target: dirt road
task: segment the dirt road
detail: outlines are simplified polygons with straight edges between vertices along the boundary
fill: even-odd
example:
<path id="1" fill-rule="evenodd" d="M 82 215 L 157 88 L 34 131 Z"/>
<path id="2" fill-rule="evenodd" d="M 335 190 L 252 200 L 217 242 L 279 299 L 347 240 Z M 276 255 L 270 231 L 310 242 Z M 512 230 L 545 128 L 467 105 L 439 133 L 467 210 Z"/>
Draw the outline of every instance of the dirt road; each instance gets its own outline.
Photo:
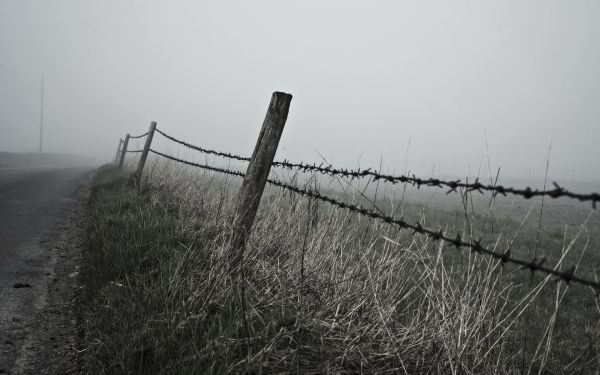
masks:
<path id="1" fill-rule="evenodd" d="M 76 270 L 73 230 L 76 225 L 74 218 L 80 206 L 76 194 L 95 170 L 90 167 L 53 167 L 40 168 L 0 168 L 0 374 L 50 374 L 76 371 L 72 359 L 76 323 L 73 311 L 73 280 Z"/>

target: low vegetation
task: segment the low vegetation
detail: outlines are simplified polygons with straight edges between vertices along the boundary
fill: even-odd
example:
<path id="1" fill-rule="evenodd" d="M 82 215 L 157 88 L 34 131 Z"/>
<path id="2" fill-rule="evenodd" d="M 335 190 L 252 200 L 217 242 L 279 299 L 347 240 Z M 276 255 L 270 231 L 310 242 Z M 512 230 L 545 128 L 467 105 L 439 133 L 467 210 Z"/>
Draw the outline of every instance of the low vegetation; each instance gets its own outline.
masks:
<path id="1" fill-rule="evenodd" d="M 111 166 L 102 167 L 93 181 L 87 212 L 85 242 L 81 274 L 84 290 L 82 301 L 87 367 L 92 373 L 187 374 L 212 373 L 432 373 L 436 374 L 589 373 L 600 371 L 600 309 L 592 291 L 528 273 L 475 254 L 450 248 L 439 242 L 274 189 L 266 190 L 243 262 L 243 280 L 230 280 L 226 263 L 233 203 L 239 181 L 164 165 L 156 166 L 140 190 L 124 173 Z M 508 218 L 493 220 L 466 207 L 462 213 L 405 203 L 403 215 L 431 226 L 442 225 L 447 231 L 487 238 L 498 246 L 511 239 L 518 249 L 535 246 L 536 226 Z M 565 264 L 599 262 L 598 249 L 585 250 L 598 244 L 596 234 L 577 226 L 561 233 L 553 227 L 543 233 L 543 252 L 551 251 L 553 261 L 563 260 Z M 490 222 L 496 223 L 496 233 L 491 235 Z M 594 276 L 591 267 L 586 276 Z"/>

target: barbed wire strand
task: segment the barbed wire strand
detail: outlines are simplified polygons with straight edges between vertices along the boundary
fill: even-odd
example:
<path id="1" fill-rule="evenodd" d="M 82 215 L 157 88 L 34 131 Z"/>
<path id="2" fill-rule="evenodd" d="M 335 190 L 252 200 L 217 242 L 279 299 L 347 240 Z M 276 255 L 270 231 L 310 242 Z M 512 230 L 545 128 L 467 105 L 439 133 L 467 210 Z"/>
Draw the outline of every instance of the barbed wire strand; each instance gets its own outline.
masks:
<path id="1" fill-rule="evenodd" d="M 294 168 L 306 171 L 313 171 L 332 176 L 341 176 L 352 179 L 364 177 L 371 177 L 374 181 L 383 180 L 394 184 L 399 183 L 406 183 L 418 187 L 425 186 L 443 188 L 448 188 L 447 194 L 457 192 L 461 188 L 468 192 L 478 192 L 482 194 L 486 191 L 491 192 L 494 197 L 498 195 L 517 195 L 527 199 L 540 196 L 547 196 L 551 198 L 557 198 L 566 197 L 583 201 L 591 201 L 593 209 L 597 209 L 597 203 L 600 202 L 600 193 L 581 194 L 572 192 L 560 186 L 555 182 L 553 182 L 555 189 L 545 190 L 532 189 L 531 187 L 522 188 L 506 187 L 502 185 L 484 184 L 480 182 L 478 178 L 472 183 L 463 182 L 462 180 L 443 180 L 435 178 L 419 178 L 414 175 L 410 176 L 403 175 L 397 176 L 386 175 L 370 169 L 360 170 L 337 169 L 330 166 L 321 166 L 313 164 L 306 164 L 302 163 L 296 164 L 285 161 L 283 162 L 277 162 L 278 166 L 285 167 L 290 169 Z"/>
<path id="2" fill-rule="evenodd" d="M 174 142 L 184 146 L 193 150 L 195 150 L 206 154 L 210 154 L 223 157 L 240 161 L 244 161 L 248 162 L 250 161 L 250 157 L 244 157 L 239 155 L 207 149 L 194 145 L 190 144 L 186 142 L 173 137 L 156 128 L 156 132 L 160 134 L 166 138 Z"/>
<path id="3" fill-rule="evenodd" d="M 446 194 L 458 192 L 458 189 L 463 189 L 467 192 L 478 192 L 482 194 L 486 191 L 491 192 L 494 197 L 501 195 L 505 196 L 509 194 L 520 196 L 526 199 L 530 199 L 534 197 L 547 196 L 555 199 L 562 197 L 591 202 L 595 210 L 600 199 L 600 193 L 581 194 L 572 192 L 553 182 L 555 188 L 550 190 L 541 190 L 528 187 L 522 189 L 492 184 L 483 184 L 477 179 L 472 183 L 465 182 L 459 179 L 455 180 L 443 180 L 435 178 L 419 178 L 414 175 L 410 176 L 405 175 L 395 176 L 383 174 L 370 168 L 361 170 L 335 168 L 331 165 L 300 163 L 295 163 L 285 160 L 272 162 L 273 166 L 290 169 L 297 169 L 304 172 L 316 172 L 333 177 L 340 176 L 351 179 L 370 177 L 375 181 L 380 180 L 393 183 L 405 183 L 418 187 L 424 186 L 442 188 L 448 188 Z M 157 128 L 156 131 L 171 141 L 200 152 L 241 161 L 250 161 L 250 158 L 230 153 L 217 151 L 196 146 L 180 140 L 165 133 Z"/>
<path id="4" fill-rule="evenodd" d="M 442 229 L 438 231 L 424 227 L 419 223 L 411 224 L 402 219 L 397 219 L 363 207 L 350 204 L 322 195 L 317 191 L 304 189 L 268 178 L 267 183 L 291 191 L 298 194 L 326 202 L 336 207 L 390 224 L 396 225 L 402 229 L 407 229 L 413 232 L 426 235 L 435 241 L 440 240 L 459 249 L 468 247 L 472 252 L 487 255 L 497 259 L 503 263 L 511 263 L 533 272 L 540 272 L 555 276 L 569 284 L 573 282 L 593 288 L 596 292 L 600 294 L 600 282 L 585 279 L 575 274 L 575 265 L 563 271 L 550 267 L 544 266 L 545 258 L 539 257 L 529 260 L 512 257 L 510 247 L 503 252 L 498 252 L 487 248 L 482 245 L 481 240 L 463 241 L 459 233 L 453 238 L 446 235 Z M 241 172 L 192 162 L 175 157 L 150 149 L 152 153 L 179 163 L 212 171 L 240 177 L 246 176 Z"/>
<path id="5" fill-rule="evenodd" d="M 144 152 L 144 150 L 126 150 L 126 153 L 140 153 Z"/>
<path id="6" fill-rule="evenodd" d="M 149 134 L 147 131 L 146 133 L 139 135 L 135 136 L 131 136 L 130 134 L 129 138 L 132 139 L 136 139 L 145 137 Z"/>

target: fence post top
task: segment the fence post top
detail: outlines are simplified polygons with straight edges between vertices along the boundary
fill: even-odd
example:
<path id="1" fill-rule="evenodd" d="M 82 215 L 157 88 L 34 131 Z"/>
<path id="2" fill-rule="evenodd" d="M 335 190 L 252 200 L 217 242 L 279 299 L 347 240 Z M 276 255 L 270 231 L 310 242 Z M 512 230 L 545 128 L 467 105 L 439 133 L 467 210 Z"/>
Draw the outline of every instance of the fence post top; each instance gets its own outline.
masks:
<path id="1" fill-rule="evenodd" d="M 269 106 L 269 110 L 277 113 L 284 114 L 284 117 L 287 118 L 287 114 L 292 99 L 292 95 L 286 93 L 276 91 L 272 95 L 271 101 Z M 285 124 L 285 118 L 284 121 Z"/>
<path id="2" fill-rule="evenodd" d="M 274 91 L 276 92 L 273 92 L 272 97 L 275 100 L 280 101 L 291 101 L 292 97 L 293 97 L 292 94 L 282 92 L 278 91 Z"/>

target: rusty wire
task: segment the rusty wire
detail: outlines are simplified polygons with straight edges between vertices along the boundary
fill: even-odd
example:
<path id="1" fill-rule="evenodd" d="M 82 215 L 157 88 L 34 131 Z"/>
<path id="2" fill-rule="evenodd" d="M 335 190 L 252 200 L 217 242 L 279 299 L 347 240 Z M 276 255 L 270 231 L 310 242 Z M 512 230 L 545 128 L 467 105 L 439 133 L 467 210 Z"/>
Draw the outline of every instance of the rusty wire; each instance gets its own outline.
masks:
<path id="1" fill-rule="evenodd" d="M 479 240 L 464 241 L 458 233 L 454 238 L 446 235 L 443 230 L 436 230 L 424 227 L 418 222 L 414 224 L 406 222 L 403 218 L 397 219 L 372 210 L 367 209 L 359 205 L 354 205 L 340 201 L 336 199 L 322 195 L 317 190 L 304 189 L 271 179 L 266 180 L 270 184 L 304 196 L 326 202 L 336 207 L 393 225 L 410 230 L 415 234 L 424 234 L 435 241 L 440 240 L 458 249 L 467 248 L 472 252 L 493 257 L 503 263 L 511 263 L 533 272 L 539 272 L 555 276 L 569 284 L 572 282 L 591 287 L 600 294 L 600 282 L 585 279 L 574 274 L 577 267 L 573 266 L 563 271 L 544 265 L 545 258 L 539 257 L 529 260 L 512 257 L 510 247 L 501 253 L 483 246 Z M 201 164 L 185 160 L 150 149 L 150 152 L 176 162 L 203 169 L 240 177 L 246 176 L 243 172 Z"/>
<path id="2" fill-rule="evenodd" d="M 282 161 L 275 161 L 271 164 L 276 167 L 299 170 L 303 172 L 315 172 L 330 176 L 339 176 L 351 179 L 364 178 L 371 178 L 375 181 L 380 180 L 393 183 L 405 183 L 418 187 L 424 186 L 448 189 L 447 194 L 463 189 L 467 192 L 478 192 L 482 194 L 486 191 L 492 192 L 493 196 L 501 195 L 505 196 L 509 194 L 520 196 L 526 199 L 543 196 L 554 198 L 566 197 L 583 201 L 590 201 L 594 210 L 600 200 L 600 193 L 579 194 L 569 191 L 554 182 L 554 189 L 546 190 L 533 189 L 529 187 L 523 188 L 505 187 L 501 185 L 483 184 L 477 179 L 472 183 L 465 182 L 459 179 L 455 180 L 443 180 L 435 178 L 419 178 L 414 175 L 410 176 L 405 175 L 395 176 L 383 174 L 370 168 L 361 170 L 335 168 L 331 165 L 300 163 L 295 163 L 286 160 Z M 217 151 L 196 146 L 172 137 L 157 128 L 156 131 L 168 139 L 196 151 L 241 161 L 250 161 L 250 158 L 230 153 Z"/>

